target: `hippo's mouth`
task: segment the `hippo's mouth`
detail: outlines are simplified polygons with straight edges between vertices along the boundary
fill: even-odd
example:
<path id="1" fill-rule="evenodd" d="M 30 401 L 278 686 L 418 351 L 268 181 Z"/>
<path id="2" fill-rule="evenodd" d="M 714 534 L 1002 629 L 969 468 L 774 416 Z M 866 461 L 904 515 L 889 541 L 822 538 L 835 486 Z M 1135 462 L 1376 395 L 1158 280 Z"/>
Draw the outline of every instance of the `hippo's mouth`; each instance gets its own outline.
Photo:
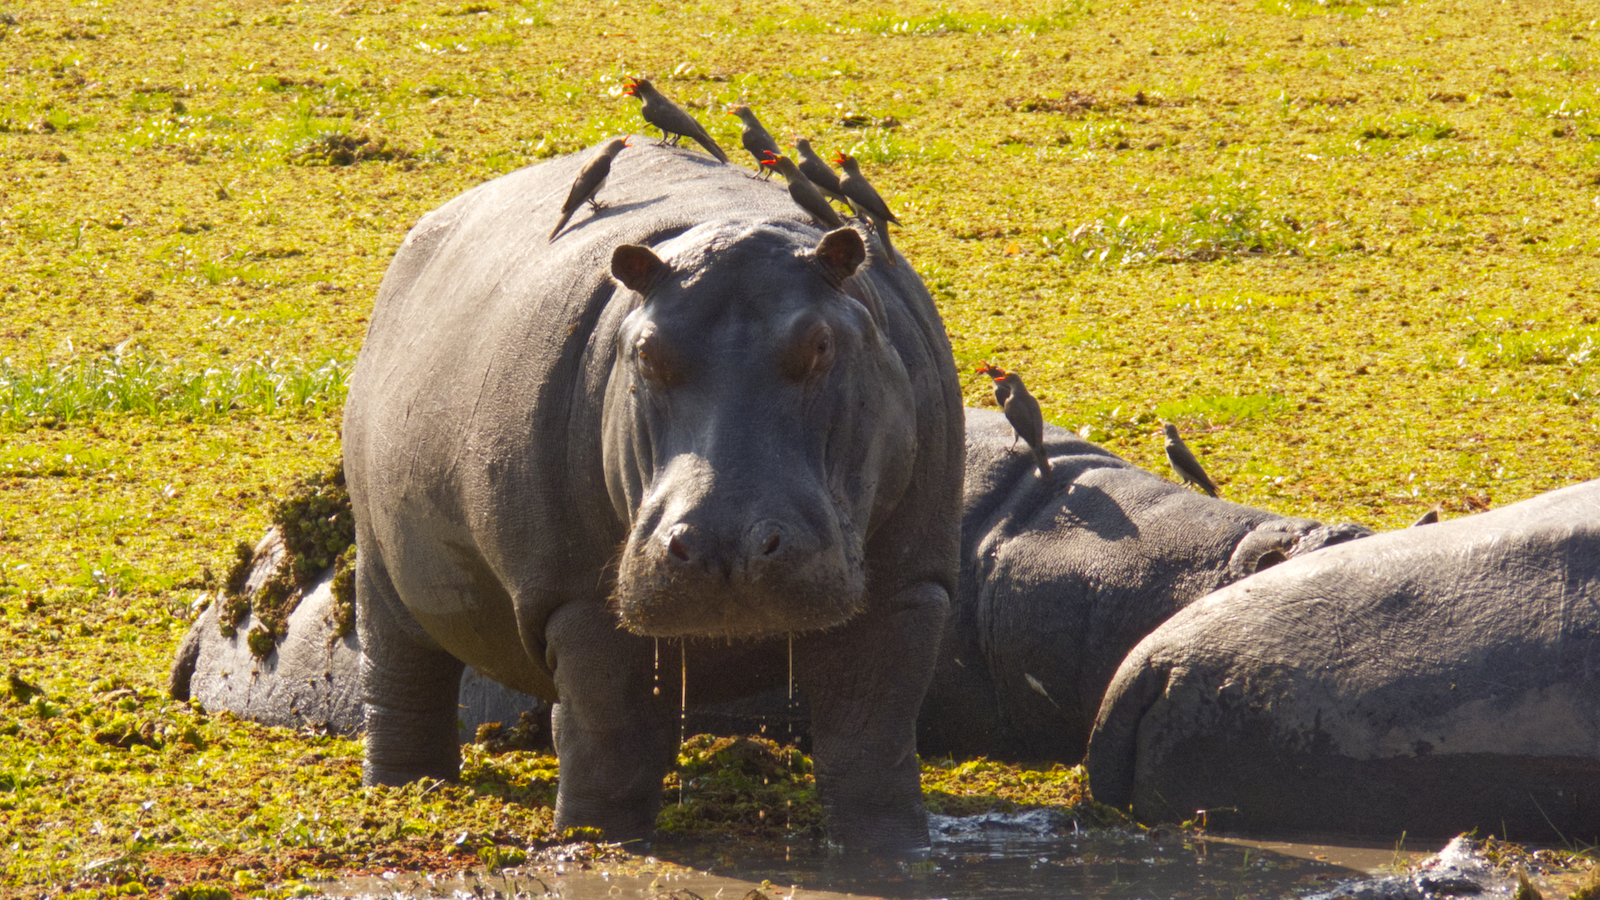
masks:
<path id="1" fill-rule="evenodd" d="M 757 639 L 817 631 L 843 624 L 861 611 L 864 603 L 865 576 L 860 566 L 830 565 L 820 560 L 801 571 L 786 573 L 767 572 L 753 582 L 719 573 L 687 572 L 663 559 L 639 558 L 649 554 L 625 553 L 612 602 L 623 626 L 636 635 L 655 637 L 725 637 L 731 639 Z"/>

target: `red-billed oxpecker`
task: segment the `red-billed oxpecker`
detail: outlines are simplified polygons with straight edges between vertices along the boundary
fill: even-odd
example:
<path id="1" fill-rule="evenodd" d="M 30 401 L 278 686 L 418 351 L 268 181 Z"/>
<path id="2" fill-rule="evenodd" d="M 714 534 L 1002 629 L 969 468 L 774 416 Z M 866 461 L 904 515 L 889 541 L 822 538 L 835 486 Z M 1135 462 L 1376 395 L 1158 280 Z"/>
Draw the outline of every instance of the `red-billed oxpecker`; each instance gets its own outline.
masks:
<path id="1" fill-rule="evenodd" d="M 889 235 L 888 223 L 900 224 L 898 218 L 890 211 L 882 197 L 861 173 L 857 162 L 853 156 L 841 152 L 836 154 L 832 161 L 843 169 L 844 173 L 840 180 L 841 190 L 858 213 L 868 218 L 876 226 L 890 266 L 897 264 Z"/>
<path id="2" fill-rule="evenodd" d="M 1218 497 L 1217 487 L 1207 474 L 1195 456 L 1178 434 L 1176 426 L 1171 423 L 1164 422 L 1162 426 L 1165 437 L 1165 452 L 1170 465 L 1183 483 L 1195 485 L 1211 497 Z"/>
<path id="3" fill-rule="evenodd" d="M 793 161 L 783 155 L 774 155 L 763 161 L 762 165 L 777 169 L 786 178 L 791 198 L 820 224 L 830 230 L 840 228 L 845 224 L 820 190 L 802 174 Z"/>
<path id="4" fill-rule="evenodd" d="M 762 125 L 752 110 L 745 104 L 735 104 L 726 109 L 726 114 L 737 116 L 741 122 L 741 141 L 746 150 L 752 154 L 764 179 L 769 178 L 774 169 L 761 165 L 770 156 L 779 156 L 782 152 L 776 141 Z"/>
<path id="5" fill-rule="evenodd" d="M 610 140 L 598 148 L 597 152 L 582 166 L 563 205 L 560 217 L 549 237 L 552 241 L 582 204 L 588 202 L 593 210 L 598 210 L 602 205 L 595 199 L 608 177 L 614 158 L 628 145 L 625 136 Z"/>
<path id="6" fill-rule="evenodd" d="M 853 207 L 843 192 L 838 174 L 812 148 L 808 139 L 798 136 L 793 143 L 798 159 L 798 169 L 830 199 Z"/>
<path id="7" fill-rule="evenodd" d="M 985 362 L 977 368 L 977 372 L 990 376 L 994 383 L 995 397 L 1016 435 L 1026 442 L 1035 460 L 1041 477 L 1049 477 L 1050 463 L 1043 446 L 1043 419 L 1041 407 L 1035 398 L 1028 392 L 1021 379 L 1015 372 L 1009 372 Z"/>
<path id="8" fill-rule="evenodd" d="M 725 163 L 729 161 L 725 153 L 694 118 L 657 90 L 649 80 L 631 77 L 622 92 L 642 100 L 641 114 L 647 123 L 661 130 L 663 134 L 663 142 L 677 146 L 681 138 L 686 136 L 694 140 L 720 161 Z"/>

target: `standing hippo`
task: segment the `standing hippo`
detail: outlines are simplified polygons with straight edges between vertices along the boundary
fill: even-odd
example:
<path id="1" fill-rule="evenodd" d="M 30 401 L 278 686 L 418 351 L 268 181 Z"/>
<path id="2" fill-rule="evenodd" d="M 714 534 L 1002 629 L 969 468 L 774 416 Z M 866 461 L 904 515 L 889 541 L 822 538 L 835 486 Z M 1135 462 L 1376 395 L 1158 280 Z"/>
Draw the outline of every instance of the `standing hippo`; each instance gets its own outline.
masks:
<path id="1" fill-rule="evenodd" d="M 1358 525 L 1327 526 L 1207 497 L 1143 470 L 1062 429 L 1046 425 L 1044 449 L 1050 459 L 1050 478 L 1040 478 L 1032 457 L 1013 448 L 1013 429 L 998 411 L 967 410 L 966 487 L 962 519 L 961 580 L 919 726 L 919 746 L 926 752 L 1077 762 L 1083 756 L 1102 695 L 1126 652 L 1173 614 L 1209 592 L 1283 560 L 1372 532 Z"/>
<path id="2" fill-rule="evenodd" d="M 357 521 L 357 594 L 366 731 L 365 782 L 375 784 L 457 775 L 456 695 L 463 662 L 509 687 L 556 702 L 552 726 L 561 767 L 556 827 L 598 826 L 614 841 L 648 837 L 677 741 L 682 671 L 689 703 L 714 702 L 795 681 L 809 698 L 816 776 L 832 839 L 847 847 L 900 853 L 927 846 L 914 728 L 956 579 L 963 448 L 959 385 L 938 312 L 910 267 L 862 266 L 866 248 L 856 230 L 817 231 L 782 189 L 703 156 L 638 139 L 616 157 L 599 211 L 546 242 L 584 154 L 522 170 L 475 188 L 421 219 L 386 272 L 350 387 L 343 426 L 345 471 Z"/>
<path id="3" fill-rule="evenodd" d="M 1214 825 L 1260 831 L 1343 832 L 1390 839 L 1402 832 L 1432 838 L 1475 828 L 1521 841 L 1600 841 L 1600 484 L 1599 480 L 1553 492 L 1485 514 L 1377 536 L 1292 560 L 1209 595 L 1177 614 L 1136 647 L 1118 670 L 1095 723 L 1087 764 L 1095 797 L 1147 820 L 1187 818 L 1210 809 Z"/>

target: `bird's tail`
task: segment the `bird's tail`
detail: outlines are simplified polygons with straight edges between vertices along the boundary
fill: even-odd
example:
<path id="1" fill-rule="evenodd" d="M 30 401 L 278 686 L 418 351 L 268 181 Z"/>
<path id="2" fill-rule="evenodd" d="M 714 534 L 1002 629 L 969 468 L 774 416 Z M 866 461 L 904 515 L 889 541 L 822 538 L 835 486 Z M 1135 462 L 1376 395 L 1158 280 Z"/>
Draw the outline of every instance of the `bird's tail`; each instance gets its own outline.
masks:
<path id="1" fill-rule="evenodd" d="M 560 218 L 555 227 L 550 234 L 548 241 L 553 241 L 556 236 L 564 227 L 570 219 L 570 213 L 565 213 Z"/>
<path id="2" fill-rule="evenodd" d="M 1033 453 L 1041 478 L 1048 479 L 1051 473 L 1051 466 L 1048 456 L 1043 447 L 1033 448 Z"/>
<path id="3" fill-rule="evenodd" d="M 885 251 L 885 255 L 888 265 L 893 266 L 898 265 L 896 254 L 889 236 L 889 223 L 885 220 L 876 220 L 877 230 Z"/>
<path id="4" fill-rule="evenodd" d="M 702 138 L 696 135 L 696 140 L 713 156 L 721 162 L 725 163 L 729 163 L 729 158 L 716 142 L 708 136 Z"/>

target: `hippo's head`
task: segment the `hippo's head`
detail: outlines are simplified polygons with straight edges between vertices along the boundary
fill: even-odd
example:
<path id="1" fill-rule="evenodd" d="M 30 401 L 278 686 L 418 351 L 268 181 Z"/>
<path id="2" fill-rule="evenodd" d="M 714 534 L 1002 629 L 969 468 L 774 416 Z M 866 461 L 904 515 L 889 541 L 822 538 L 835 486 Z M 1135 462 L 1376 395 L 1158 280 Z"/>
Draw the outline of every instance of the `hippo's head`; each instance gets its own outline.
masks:
<path id="1" fill-rule="evenodd" d="M 767 222 L 704 224 L 656 247 L 620 246 L 613 255 L 612 276 L 637 298 L 619 329 L 604 415 L 604 465 L 612 503 L 630 529 L 619 565 L 615 605 L 625 627 L 644 636 L 764 637 L 821 629 L 848 620 L 860 607 L 866 583 L 863 548 L 877 521 L 907 489 L 916 444 L 913 396 L 907 371 L 870 310 L 842 289 L 866 255 L 861 237 L 849 228 L 831 231 L 813 245 L 815 233 L 801 226 Z"/>

